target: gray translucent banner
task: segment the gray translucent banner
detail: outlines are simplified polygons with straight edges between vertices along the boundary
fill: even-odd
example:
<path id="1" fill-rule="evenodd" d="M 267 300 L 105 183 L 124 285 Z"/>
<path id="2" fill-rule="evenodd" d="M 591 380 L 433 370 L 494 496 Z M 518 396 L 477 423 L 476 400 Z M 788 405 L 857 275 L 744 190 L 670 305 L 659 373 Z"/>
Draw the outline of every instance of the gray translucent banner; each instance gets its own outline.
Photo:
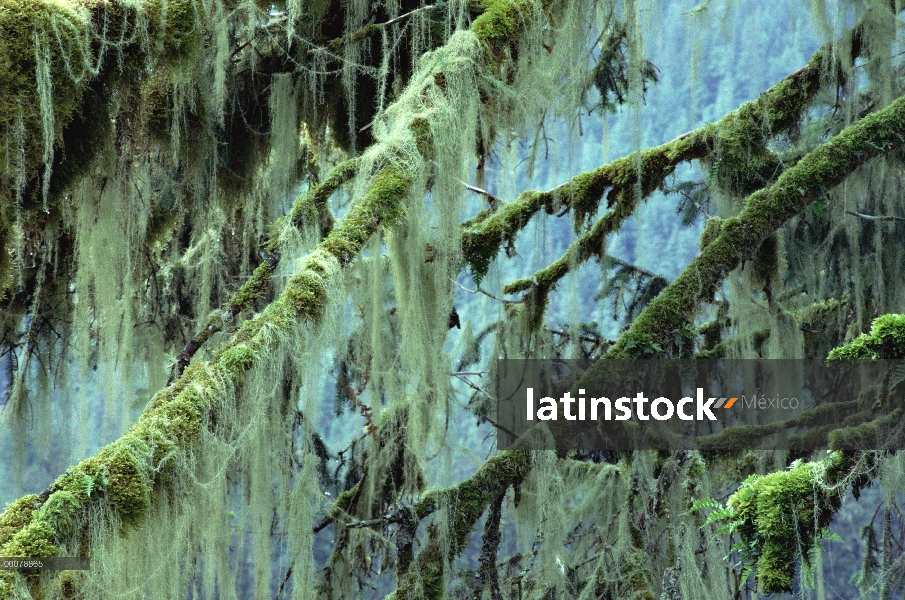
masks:
<path id="1" fill-rule="evenodd" d="M 90 570 L 90 562 L 88 557 L 37 557 L 33 558 L 11 557 L 6 558 L 0 557 L 0 571 L 27 571 L 50 570 Z"/>
<path id="2" fill-rule="evenodd" d="M 709 454 L 732 453 L 752 449 L 786 449 L 800 454 L 821 449 L 860 450 L 905 449 L 905 361 L 878 360 L 853 362 L 780 359 L 776 360 L 602 360 L 592 363 L 575 360 L 499 360 L 496 364 L 497 419 L 499 447 L 508 448 L 517 442 L 522 447 L 582 452 L 627 451 L 638 449 L 686 450 L 695 448 Z"/>

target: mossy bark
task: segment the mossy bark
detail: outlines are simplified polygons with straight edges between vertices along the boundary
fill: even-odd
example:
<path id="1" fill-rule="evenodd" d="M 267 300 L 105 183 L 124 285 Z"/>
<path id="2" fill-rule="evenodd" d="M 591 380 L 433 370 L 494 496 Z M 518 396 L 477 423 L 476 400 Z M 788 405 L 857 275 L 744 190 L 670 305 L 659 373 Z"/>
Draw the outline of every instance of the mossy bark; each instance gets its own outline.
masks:
<path id="1" fill-rule="evenodd" d="M 632 358 L 631 347 L 653 343 L 658 344 L 668 353 L 674 348 L 676 335 L 686 323 L 691 323 L 699 304 L 710 300 L 726 275 L 744 260 L 753 256 L 763 241 L 785 223 L 842 181 L 866 161 L 905 146 L 905 96 L 886 107 L 849 126 L 831 140 L 815 149 L 783 173 L 774 184 L 751 195 L 739 215 L 724 221 L 719 234 L 689 265 L 676 279 L 655 298 L 609 350 L 606 358 Z M 592 377 L 595 370 L 593 366 L 587 375 Z"/>
<path id="2" fill-rule="evenodd" d="M 92 504 L 104 497 L 121 521 L 128 526 L 141 522 L 150 505 L 150 497 L 158 485 L 166 481 L 166 468 L 158 468 L 175 448 L 189 450 L 202 429 L 207 413 L 235 396 L 228 391 L 240 386 L 245 374 L 263 358 L 272 354 L 281 342 L 281 335 L 290 331 L 300 322 L 319 319 L 328 300 L 327 285 L 332 273 L 355 257 L 370 236 L 382 225 L 391 226 L 402 214 L 403 202 L 412 180 L 391 166 L 375 177 L 372 187 L 338 227 L 309 255 L 300 271 L 290 279 L 280 297 L 255 318 L 247 322 L 219 352 L 215 362 L 191 365 L 177 382 L 156 395 L 138 421 L 122 437 L 60 476 L 42 496 L 44 506 L 52 498 L 66 497 L 65 520 L 72 521 L 88 512 Z M 26 523 L 18 518 L 24 499 L 12 504 L 0 517 L 0 523 L 9 524 L 8 541 L 0 547 L 0 555 L 23 556 L 22 552 L 39 541 L 45 548 L 58 532 L 50 523 L 61 524 L 55 512 L 37 510 Z"/>
<path id="3" fill-rule="evenodd" d="M 718 121 L 685 134 L 665 144 L 628 156 L 575 176 L 568 182 L 546 192 L 528 191 L 521 194 L 517 200 L 494 211 L 486 211 L 464 224 L 463 243 L 464 258 L 479 278 L 485 274 L 491 262 L 501 249 L 511 247 L 518 232 L 542 209 L 549 215 L 573 209 L 577 230 L 598 210 L 600 202 L 606 194 L 609 211 L 581 238 L 570 248 L 569 255 L 588 254 L 586 250 L 607 234 L 617 230 L 642 200 L 658 189 L 680 163 L 710 157 L 716 152 L 739 146 L 737 152 L 742 154 L 750 138 L 774 137 L 792 128 L 823 86 L 822 81 L 826 58 L 833 51 L 830 46 L 818 51 L 805 67 L 785 78 L 765 92 L 756 100 L 741 107 Z M 558 264 L 541 273 L 552 283 L 562 276 L 562 267 Z M 523 280 L 510 285 L 512 292 L 527 289 Z"/>
<path id="4" fill-rule="evenodd" d="M 701 439 L 708 451 L 718 453 L 739 451 L 747 434 L 761 436 L 790 427 L 806 425 L 825 442 L 829 439 L 831 455 L 823 461 L 796 464 L 788 470 L 750 478 L 726 501 L 731 530 L 741 537 L 743 552 L 741 559 L 753 566 L 761 588 L 767 594 L 792 590 L 797 559 L 808 561 L 810 552 L 827 532 L 830 522 L 850 487 L 856 498 L 861 488 L 869 484 L 885 448 L 896 449 L 902 446 L 902 408 L 895 403 L 879 401 L 883 386 L 891 384 L 888 379 L 883 383 L 866 388 L 859 399 L 810 409 L 783 423 L 730 428 L 719 434 Z M 871 332 L 832 351 L 829 360 L 905 359 L 905 315 L 890 314 L 875 318 Z M 868 410 L 854 411 L 868 405 Z M 865 453 L 864 447 L 875 449 Z"/>
<path id="5" fill-rule="evenodd" d="M 0 546 L 0 555 L 17 556 L 32 546 L 52 555 L 53 541 L 65 524 L 87 516 L 93 504 L 103 497 L 125 527 L 142 522 L 151 504 L 151 496 L 167 485 L 168 457 L 175 451 L 190 452 L 207 419 L 225 403 L 232 402 L 247 373 L 274 353 L 300 322 L 319 321 L 329 300 L 327 287 L 337 271 L 357 257 L 367 241 L 379 227 L 392 227 L 404 213 L 404 202 L 413 184 L 413 177 L 388 160 L 348 215 L 303 261 L 301 269 L 289 279 L 281 295 L 256 317 L 244 323 L 211 362 L 191 364 L 174 384 L 157 393 L 137 422 L 122 437 L 61 475 L 39 498 L 29 497 L 16 502 L 0 515 L 7 541 Z M 478 38 L 488 44 L 486 58 L 492 62 L 500 60 L 496 25 L 506 26 L 508 43 L 515 43 L 527 19 L 519 4 L 498 0 L 483 6 L 493 19 L 492 39 Z M 483 491 L 464 487 L 480 495 L 477 499 L 461 494 L 461 529 L 473 526 L 488 503 L 481 503 Z M 424 503 L 426 515 L 441 494 L 436 492 Z M 422 154 L 430 153 L 430 143 L 420 138 L 418 147 Z M 25 505 L 31 508 L 30 518 L 19 518 Z M 41 510 L 53 496 L 54 510 Z M 488 485 L 494 477 L 486 477 Z"/>
<path id="6" fill-rule="evenodd" d="M 738 532 L 753 550 L 745 552 L 746 557 L 750 554 L 756 554 L 757 578 L 763 591 L 767 594 L 792 590 L 797 555 L 806 555 L 823 534 L 833 515 L 840 508 L 846 487 L 833 485 L 848 473 L 850 464 L 840 453 L 821 463 L 806 463 L 789 470 L 749 479 L 727 501 L 728 508 L 732 511 Z"/>
<path id="7" fill-rule="evenodd" d="M 322 236 L 326 238 L 333 226 L 333 218 L 327 203 L 331 195 L 345 182 L 354 176 L 361 160 L 351 158 L 337 166 L 324 181 L 317 185 L 306 194 L 295 201 L 287 218 L 282 218 L 276 223 L 272 237 L 265 245 L 271 252 L 267 259 L 256 268 L 249 279 L 244 282 L 225 305 L 210 314 L 199 330 L 177 357 L 175 376 L 180 376 L 196 352 L 216 333 L 222 330 L 225 322 L 231 322 L 241 313 L 249 309 L 254 301 L 263 297 L 270 288 L 271 277 L 279 264 L 280 256 L 277 250 L 280 228 L 286 224 L 301 230 L 307 223 L 317 223 Z"/>
<path id="8" fill-rule="evenodd" d="M 430 530 L 428 542 L 419 554 L 415 562 L 400 579 L 397 590 L 387 598 L 394 600 L 438 600 L 444 597 L 443 583 L 447 564 L 463 550 L 475 525 L 494 500 L 505 494 L 510 487 L 519 485 L 531 468 L 530 452 L 523 450 L 508 450 L 486 461 L 474 476 L 456 486 L 431 492 L 414 508 L 414 515 L 419 521 L 440 509 L 448 510 L 448 534 L 442 538 L 435 529 Z"/>
<path id="9" fill-rule="evenodd" d="M 573 242 L 562 257 L 529 277 L 512 282 L 503 289 L 506 294 L 530 290 L 535 312 L 542 312 L 548 292 L 576 265 L 600 253 L 605 236 L 618 230 L 639 204 L 662 185 L 681 163 L 693 160 L 720 161 L 717 183 L 731 193 L 750 193 L 771 182 L 770 176 L 781 171 L 777 157 L 767 149 L 767 142 L 777 136 L 792 132 L 818 93 L 829 85 L 844 82 L 847 66 L 839 61 L 841 56 L 852 62 L 862 53 L 862 23 L 833 43 L 818 50 L 805 66 L 780 81 L 752 102 L 747 103 L 716 122 L 687 133 L 667 143 L 615 161 L 575 176 L 568 182 L 546 192 L 526 191 L 517 200 L 494 211 L 484 211 L 464 225 L 463 254 L 479 282 L 501 249 L 511 249 L 517 233 L 541 210 L 551 214 L 573 210 L 577 233 L 597 211 L 601 200 L 606 196 L 608 210 L 578 239 Z"/>

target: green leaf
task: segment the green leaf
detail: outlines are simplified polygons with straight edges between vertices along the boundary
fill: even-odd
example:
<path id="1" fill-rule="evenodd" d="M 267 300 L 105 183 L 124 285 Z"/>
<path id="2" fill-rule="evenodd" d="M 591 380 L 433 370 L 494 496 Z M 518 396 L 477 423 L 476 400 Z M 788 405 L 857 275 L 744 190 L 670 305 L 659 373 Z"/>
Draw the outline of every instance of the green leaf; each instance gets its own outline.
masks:
<path id="1" fill-rule="evenodd" d="M 901 362 L 895 367 L 892 378 L 890 382 L 890 390 L 893 389 L 904 381 L 905 381 L 905 362 Z"/>

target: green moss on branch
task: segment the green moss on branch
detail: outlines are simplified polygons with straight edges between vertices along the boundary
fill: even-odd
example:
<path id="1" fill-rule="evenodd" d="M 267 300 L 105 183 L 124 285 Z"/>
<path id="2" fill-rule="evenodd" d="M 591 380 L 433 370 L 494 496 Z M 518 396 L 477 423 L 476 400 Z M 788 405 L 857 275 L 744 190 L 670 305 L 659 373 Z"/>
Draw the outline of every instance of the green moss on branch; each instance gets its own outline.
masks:
<path id="1" fill-rule="evenodd" d="M 411 181 L 389 166 L 376 177 L 370 189 L 342 223 L 304 262 L 302 270 L 289 280 L 282 295 L 255 319 L 247 322 L 219 352 L 217 360 L 209 365 L 191 365 L 177 382 L 156 395 L 137 423 L 118 440 L 62 475 L 48 490 L 47 508 L 39 507 L 40 497 L 26 497 L 9 506 L 0 517 L 0 534 L 11 539 L 5 549 L 10 552 L 31 549 L 52 552 L 54 539 L 93 504 L 103 498 L 127 527 L 141 522 L 149 509 L 152 486 L 165 480 L 167 457 L 178 448 L 188 452 L 200 433 L 206 414 L 231 396 L 223 393 L 241 384 L 244 375 L 265 356 L 272 355 L 280 341 L 277 331 L 287 332 L 304 320 L 318 320 L 328 299 L 326 289 L 327 281 L 337 269 L 357 255 L 371 234 L 381 225 L 392 225 L 401 215 L 401 207 Z"/>
<path id="2" fill-rule="evenodd" d="M 25 0 L 0 0 L 0 139 L 15 140 L 17 127 L 24 135 L 23 145 L 26 177 L 31 178 L 61 141 L 64 128 L 77 116 L 77 111 L 96 107 L 84 107 L 81 100 L 94 78 L 100 76 L 125 79 L 132 76 L 136 69 L 156 61 L 180 61 L 196 52 L 203 40 L 203 30 L 198 25 L 200 5 L 192 0 L 152 0 L 139 4 L 124 0 L 60 0 L 52 2 Z M 125 41 L 118 49 L 130 64 L 116 72 L 102 65 L 99 73 L 92 72 L 87 65 L 95 64 L 101 34 L 108 38 Z M 12 173 L 4 173 L 0 189 L 13 189 Z M 110 80 L 107 89 L 115 89 L 115 81 Z M 154 52 L 153 58 L 146 55 L 150 49 Z M 157 43 L 147 44 L 148 37 Z"/>
<path id="3" fill-rule="evenodd" d="M 862 334 L 851 342 L 835 349 L 830 352 L 828 359 L 833 360 L 895 359 L 905 358 L 905 315 L 895 314 L 882 315 L 874 320 L 869 334 Z"/>
<path id="4" fill-rule="evenodd" d="M 415 507 L 414 514 L 419 521 L 443 507 L 448 511 L 448 536 L 442 541 L 436 531 L 431 532 L 428 543 L 418 556 L 414 566 L 401 578 L 397 591 L 390 597 L 394 600 L 422 599 L 438 600 L 444 596 L 443 582 L 447 564 L 463 550 L 476 523 L 495 499 L 504 494 L 512 486 L 520 484 L 531 468 L 530 453 L 524 450 L 507 450 L 485 462 L 474 476 L 453 487 L 428 493 Z"/>
<path id="5" fill-rule="evenodd" d="M 198 332 L 180 353 L 176 362 L 176 376 L 181 375 L 193 356 L 214 334 L 222 330 L 225 322 L 231 322 L 241 313 L 251 307 L 254 301 L 265 296 L 270 288 L 271 277 L 279 263 L 280 256 L 277 251 L 279 234 L 286 223 L 299 230 L 308 222 L 314 221 L 318 223 L 322 235 L 326 236 L 333 226 L 333 219 L 327 203 L 331 195 L 346 181 L 354 176 L 360 163 L 360 159 L 350 159 L 337 166 L 324 181 L 316 186 L 304 196 L 295 201 L 288 217 L 279 219 L 275 225 L 273 233 L 265 246 L 271 252 L 270 256 L 255 269 L 252 274 L 222 307 L 211 312 Z"/>
<path id="6" fill-rule="evenodd" d="M 354 177 L 360 164 L 360 158 L 355 158 L 344 161 L 336 166 L 323 181 L 318 184 L 303 197 L 296 200 L 289 214 L 289 221 L 295 228 L 300 229 L 304 227 L 313 215 L 318 219 L 322 235 L 326 236 L 332 227 L 332 216 L 329 212 L 328 200 L 339 187 Z"/>
<path id="7" fill-rule="evenodd" d="M 795 165 L 784 172 L 774 184 L 751 195 L 740 214 L 723 222 L 719 236 L 704 249 L 676 279 L 653 300 L 606 354 L 610 358 L 629 358 L 630 342 L 648 338 L 668 350 L 674 346 L 675 333 L 692 320 L 699 304 L 709 300 L 728 272 L 753 255 L 767 237 L 825 193 L 840 183 L 864 162 L 905 145 L 905 96 L 882 109 L 849 126 L 833 139 L 810 152 Z"/>
<path id="8" fill-rule="evenodd" d="M 70 522 L 90 513 L 92 505 L 103 499 L 127 527 L 141 522 L 151 503 L 151 492 L 166 488 L 171 469 L 181 461 L 169 460 L 174 453 L 191 453 L 209 415 L 236 398 L 247 373 L 276 352 L 301 321 L 319 322 L 329 298 L 327 286 L 341 268 L 357 257 L 372 234 L 381 227 L 391 227 L 401 218 L 413 181 L 399 161 L 413 161 L 416 157 L 397 156 L 391 146 L 377 147 L 377 152 L 388 153 L 376 163 L 386 165 L 374 175 L 366 190 L 341 223 L 303 260 L 300 270 L 288 280 L 282 294 L 257 317 L 245 322 L 210 363 L 190 365 L 176 382 L 157 394 L 139 419 L 120 439 L 65 473 L 41 497 L 55 499 L 40 515 L 32 513 L 29 523 L 16 517 L 28 503 L 16 503 L 14 508 L 0 516 L 0 523 L 7 523 L 14 549 L 34 548 L 42 552 L 55 552 L 53 544 Z M 487 503 L 480 507 L 483 490 L 465 485 L 458 494 L 445 496 L 448 501 L 459 501 L 458 533 L 474 525 Z M 483 472 L 479 479 L 488 486 L 513 479 L 521 471 L 513 465 L 507 472 L 502 463 L 495 478 Z M 416 145 L 425 158 L 430 158 L 430 143 L 416 132 Z M 511 456 L 504 460 L 505 466 L 516 461 Z M 465 542 L 460 534 L 459 546 Z"/>
<path id="9" fill-rule="evenodd" d="M 0 513 L 0 549 L 12 538 L 12 536 L 30 522 L 34 512 L 41 504 L 38 496 L 34 494 L 30 494 L 18 499 L 11 504 L 7 504 L 3 513 Z"/>
<path id="10" fill-rule="evenodd" d="M 790 469 L 763 476 L 752 476 L 727 500 L 727 507 L 731 512 L 732 528 L 741 536 L 744 547 L 742 559 L 756 563 L 756 576 L 764 593 L 791 591 L 797 557 L 802 556 L 806 561 L 809 552 L 824 535 L 834 513 L 840 506 L 846 487 L 833 485 L 848 474 L 850 463 L 841 453 L 835 453 L 822 463 L 804 463 Z"/>
<path id="11" fill-rule="evenodd" d="M 606 234 L 616 231 L 633 212 L 639 203 L 662 185 L 666 178 L 683 162 L 711 157 L 718 153 L 749 154 L 746 145 L 753 139 L 768 139 L 791 130 L 821 88 L 821 75 L 828 49 L 824 48 L 816 53 L 805 67 L 785 78 L 765 92 L 755 101 L 742 106 L 719 121 L 685 134 L 663 145 L 645 150 L 639 154 L 627 156 L 574 177 L 569 182 L 545 192 L 531 191 L 522 193 L 518 199 L 494 212 L 483 212 L 463 226 L 463 256 L 479 280 L 486 273 L 490 263 L 502 248 L 511 248 L 517 234 L 542 208 L 548 215 L 574 209 L 577 230 L 586 223 L 589 217 L 595 214 L 605 194 L 609 212 L 596 222 L 584 245 L 602 239 Z"/>

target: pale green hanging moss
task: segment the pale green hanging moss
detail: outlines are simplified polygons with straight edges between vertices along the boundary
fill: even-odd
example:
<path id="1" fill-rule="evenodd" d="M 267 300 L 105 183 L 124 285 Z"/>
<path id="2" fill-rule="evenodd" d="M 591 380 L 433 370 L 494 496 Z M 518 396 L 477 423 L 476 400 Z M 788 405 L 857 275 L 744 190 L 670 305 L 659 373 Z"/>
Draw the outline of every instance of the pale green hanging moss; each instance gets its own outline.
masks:
<path id="1" fill-rule="evenodd" d="M 0 6 L 1 54 L 6 60 L 0 64 L 0 87 L 6 91 L 0 105 L 0 138 L 10 151 L 14 146 L 25 151 L 25 171 L 30 178 L 38 164 L 45 166 L 42 187 L 46 206 L 53 154 L 60 140 L 60 132 L 73 118 L 90 79 L 100 72 L 101 60 L 108 47 L 124 42 L 118 49 L 122 53 L 128 44 L 139 46 L 139 52 L 152 50 L 148 38 L 159 36 L 158 54 L 170 57 L 183 57 L 195 48 L 200 38 L 196 25 L 199 16 L 198 6 L 191 0 L 154 1 L 141 5 L 124 0 L 114 3 L 101 3 L 85 0 L 65 0 L 57 2 L 29 2 L 22 0 L 5 0 Z M 22 119 L 29 137 L 24 144 L 16 140 L 7 124 L 15 123 L 17 118 Z M 2 184 L 7 191 L 12 173 L 4 169 Z"/>
<path id="2" fill-rule="evenodd" d="M 430 348 L 438 348 L 448 306 L 448 277 L 458 246 L 452 226 L 457 209 L 454 196 L 445 190 L 474 151 L 469 139 L 480 125 L 470 122 L 479 112 L 470 106 L 461 122 L 438 110 L 445 100 L 442 89 L 472 90 L 479 85 L 471 81 L 448 83 L 452 75 L 476 73 L 482 82 L 487 73 L 471 53 L 474 42 L 462 35 L 455 41 L 470 52 L 449 73 L 437 63 L 425 67 L 418 87 L 396 113 L 391 110 L 374 125 L 376 130 L 386 125 L 382 146 L 364 159 L 350 215 L 315 252 L 298 261 L 299 273 L 289 279 L 279 299 L 259 317 L 244 324 L 234 339 L 219 349 L 216 363 L 191 366 L 182 380 L 158 396 L 131 434 L 142 442 L 117 448 L 118 468 L 111 471 L 119 483 L 132 484 L 131 492 L 102 514 L 89 517 L 98 533 L 107 528 L 109 549 L 97 548 L 99 556 L 114 557 L 118 548 L 132 549 L 128 556 L 135 559 L 142 539 L 152 542 L 140 550 L 164 548 L 165 536 L 172 535 L 176 548 L 192 548 L 197 539 L 204 550 L 206 596 L 215 588 L 230 589 L 223 543 L 212 539 L 226 525 L 255 526 L 252 555 L 265 561 L 271 551 L 260 528 L 271 509 L 281 510 L 284 498 L 270 496 L 266 484 L 284 474 L 262 456 L 249 454 L 249 440 L 265 439 L 265 454 L 277 448 L 286 409 L 266 406 L 286 402 L 274 388 L 294 369 L 284 367 L 289 355 L 319 346 L 297 322 L 306 319 L 321 320 L 332 300 L 345 297 L 335 271 L 355 258 L 378 227 L 393 225 L 407 209 L 408 224 L 392 233 L 395 288 L 392 295 L 382 288 L 368 308 L 374 316 L 386 310 L 386 299 L 398 299 L 400 311 L 413 318 L 402 344 L 426 339 Z M 423 512 L 444 511 L 435 531 L 447 534 L 442 542 L 433 535 L 412 573 L 403 580 L 399 595 L 442 595 L 448 565 L 499 488 L 522 478 L 522 458 L 508 453 L 478 478 L 428 496 Z M 193 531 L 173 508 L 194 502 L 200 505 L 206 491 L 221 499 L 226 496 L 222 474 L 233 450 L 241 479 L 253 499 L 251 513 L 231 522 L 224 509 L 225 500 Z M 481 23 L 485 47 L 492 60 L 507 58 L 509 51 L 499 40 L 515 41 L 520 25 L 538 17 L 538 11 L 507 3 L 487 2 L 490 13 Z M 111 486 L 103 472 L 74 469 L 80 480 L 58 493 L 41 518 L 67 529 L 74 497 L 82 514 L 95 486 Z M 299 548 L 306 552 L 318 491 L 308 460 L 296 485 L 305 500 L 298 509 Z M 440 397 L 448 375 L 443 361 L 429 357 L 408 363 L 402 375 L 422 374 L 418 385 Z M 632 593 L 649 595 L 651 572 L 628 569 L 628 561 L 643 556 L 626 550 L 619 553 L 619 566 Z M 118 518 L 136 516 L 153 511 L 148 530 L 161 532 L 156 535 L 122 543 Z M 427 157 L 437 161 L 431 201 L 443 207 L 439 220 L 420 222 L 422 194 L 428 185 Z M 147 483 L 134 473 L 143 469 L 173 505 L 162 504 L 144 512 Z M 183 594 L 192 582 L 182 575 L 159 579 L 158 596 Z M 427 432 L 431 424 L 416 410 L 387 429 Z M 430 140 L 454 131 L 458 147 L 447 156 L 431 152 Z M 369 284 L 380 289 L 388 280 L 386 261 L 372 260 Z M 162 563 L 144 562 L 127 582 L 119 582 L 126 589 Z M 406 406 L 426 406 L 426 398 L 395 394 L 393 398 Z M 625 517 L 616 524 L 629 540 L 638 525 Z M 637 470 L 648 484 L 654 465 L 647 463 Z M 563 531 L 552 522 L 547 547 Z M 369 258 L 377 258 L 382 249 L 377 240 L 369 248 Z M 217 436 L 209 434 L 208 411 L 215 416 Z M 427 263 L 426 242 L 441 250 Z M 181 447 L 198 443 L 199 452 L 183 454 Z M 369 337 L 374 344 L 387 338 L 375 330 Z M 125 574 L 127 561 L 108 572 Z M 410 479 L 416 465 L 409 461 L 404 468 Z M 428 317 L 427 331 L 413 330 Z M 296 596 L 307 590 L 298 583 L 293 584 Z M 168 20 L 173 2 L 159 16 Z M 651 500 L 649 489 L 635 503 Z M 554 572 L 547 555 L 544 573 Z M 269 573 L 258 571 L 259 587 Z M 608 489 L 620 489 L 622 483 L 608 482 Z M 208 560 L 223 565 L 207 571 Z M 405 437 L 388 438 L 403 447 Z M 296 259 L 295 252 L 287 252 L 288 263 Z M 189 485 L 178 477 L 197 478 Z M 196 495 L 179 497 L 188 488 Z M 198 466 L 210 455 L 210 464 Z M 466 135 L 458 136 L 463 122 Z M 537 497 L 550 496 L 549 488 Z M 401 460 L 412 461 L 412 453 Z"/>
<path id="3" fill-rule="evenodd" d="M 402 215 L 404 198 L 412 184 L 411 172 L 420 170 L 407 160 L 418 156 L 414 136 L 407 134 L 412 116 L 405 120 L 398 120 L 392 134 L 406 136 L 369 153 L 364 173 L 372 173 L 359 202 L 343 221 L 302 264 L 302 269 L 288 281 L 280 297 L 257 318 L 245 323 L 232 340 L 218 351 L 217 360 L 210 365 L 192 365 L 175 385 L 157 395 L 136 425 L 122 438 L 68 472 L 53 485 L 50 492 L 67 491 L 66 515 L 83 514 L 95 501 L 91 493 L 105 491 L 110 516 L 93 523 L 102 530 L 108 522 L 114 535 L 121 526 L 133 525 L 146 518 L 151 484 L 177 480 L 181 471 L 173 457 L 191 448 L 203 438 L 205 415 L 212 410 L 229 415 L 229 399 L 236 385 L 267 362 L 284 343 L 284 335 L 306 320 L 319 320 L 323 315 L 329 293 L 328 282 L 335 279 L 338 269 L 353 259 L 378 227 L 390 225 Z M 24 536 L 22 542 L 38 543 L 58 534 L 44 520 L 38 520 L 13 536 Z M 265 372 L 266 381 L 279 381 L 271 373 Z M 484 509 L 475 505 L 474 521 Z M 78 500 L 80 506 L 71 506 L 71 498 Z"/>
<path id="4" fill-rule="evenodd" d="M 272 196 L 268 204 L 270 211 L 262 217 L 266 223 L 274 222 L 278 214 L 282 214 L 286 210 L 274 210 L 287 204 L 290 187 L 297 180 L 296 167 L 299 144 L 299 128 L 297 118 L 298 95 L 294 78 L 291 74 L 274 75 L 270 97 L 271 127 L 271 148 L 267 168 L 269 178 L 268 193 Z"/>

